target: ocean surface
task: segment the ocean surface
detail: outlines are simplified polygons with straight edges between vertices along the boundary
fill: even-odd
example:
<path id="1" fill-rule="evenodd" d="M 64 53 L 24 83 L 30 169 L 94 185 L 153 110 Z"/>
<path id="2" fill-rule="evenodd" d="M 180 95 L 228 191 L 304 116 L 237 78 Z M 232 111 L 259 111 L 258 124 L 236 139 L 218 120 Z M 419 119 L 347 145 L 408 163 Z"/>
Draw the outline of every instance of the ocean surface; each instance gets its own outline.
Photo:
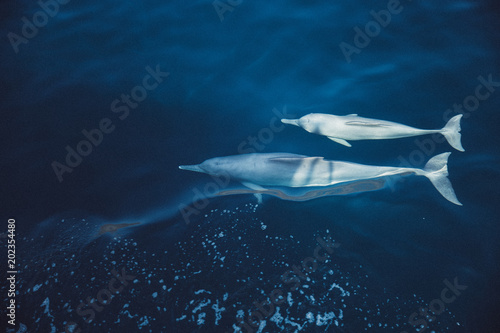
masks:
<path id="1" fill-rule="evenodd" d="M 21 1 L 0 3 L 1 59 L 0 188 L 2 263 L 0 327 L 7 332 L 393 332 L 500 332 L 498 313 L 500 306 L 500 46 L 500 11 L 497 1 L 301 1 L 222 0 L 184 1 Z M 180 170 L 177 166 L 197 164 L 212 157 L 251 153 L 285 152 L 364 164 L 421 168 L 436 154 L 449 152 L 448 175 L 462 207 L 445 200 L 425 177 L 389 177 L 364 187 L 342 187 L 333 195 L 319 195 L 310 200 L 287 200 L 264 193 L 262 202 L 233 183 L 204 174 Z M 351 141 L 351 148 L 278 121 L 283 118 L 298 118 L 309 113 L 348 114 L 393 121 L 423 129 L 441 129 L 451 117 L 460 114 L 464 153 L 454 149 L 438 134 L 391 140 Z M 8 257 L 7 244 L 15 239 L 15 259 Z M 216 191 L 233 195 L 213 196 Z M 14 301 L 15 311 L 7 307 Z"/>

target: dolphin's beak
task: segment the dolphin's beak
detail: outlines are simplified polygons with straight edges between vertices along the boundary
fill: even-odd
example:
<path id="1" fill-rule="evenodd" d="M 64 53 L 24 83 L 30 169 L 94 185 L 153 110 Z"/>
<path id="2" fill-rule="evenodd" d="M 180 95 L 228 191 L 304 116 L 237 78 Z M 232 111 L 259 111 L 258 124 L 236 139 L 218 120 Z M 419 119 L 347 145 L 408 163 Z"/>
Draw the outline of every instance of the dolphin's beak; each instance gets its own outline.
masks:
<path id="1" fill-rule="evenodd" d="M 180 168 L 178 169 L 185 170 L 186 170 L 198 172 L 206 172 L 197 165 L 182 165 L 178 167 Z"/>
<path id="2" fill-rule="evenodd" d="M 281 119 L 281 122 L 285 124 L 296 125 L 294 126 L 299 126 L 298 121 L 300 120 L 296 119 Z"/>

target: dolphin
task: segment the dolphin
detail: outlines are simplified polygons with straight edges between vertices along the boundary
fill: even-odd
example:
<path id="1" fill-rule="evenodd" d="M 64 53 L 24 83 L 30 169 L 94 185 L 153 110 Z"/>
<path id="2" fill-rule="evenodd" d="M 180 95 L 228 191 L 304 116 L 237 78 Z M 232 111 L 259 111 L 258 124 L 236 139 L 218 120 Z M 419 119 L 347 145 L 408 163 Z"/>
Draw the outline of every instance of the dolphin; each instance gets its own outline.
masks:
<path id="1" fill-rule="evenodd" d="M 312 113 L 297 119 L 281 119 L 283 123 L 297 126 L 302 128 L 311 133 L 327 136 L 329 139 L 345 146 L 351 147 L 351 144 L 346 140 L 368 140 L 391 139 L 438 133 L 442 134 L 453 148 L 463 152 L 464 150 L 461 143 L 460 124 L 461 114 L 456 116 L 449 120 L 445 127 L 435 130 L 430 130 L 420 129 L 404 125 L 394 122 L 361 117 L 356 114 L 351 114 L 344 116 L 339 116 L 328 114 Z"/>
<path id="2" fill-rule="evenodd" d="M 423 169 L 406 167 L 371 166 L 348 162 L 326 160 L 322 157 L 311 157 L 288 153 L 255 153 L 212 158 L 196 165 L 180 165 L 180 169 L 204 173 L 214 176 L 228 176 L 233 179 L 252 189 L 265 191 L 268 186 L 299 187 L 316 187 L 329 186 L 337 184 L 383 177 L 394 175 L 412 174 L 427 177 L 441 194 L 448 200 L 457 205 L 462 205 L 457 198 L 448 177 L 447 165 L 448 158 L 451 153 L 447 152 L 435 156 L 429 160 Z"/>

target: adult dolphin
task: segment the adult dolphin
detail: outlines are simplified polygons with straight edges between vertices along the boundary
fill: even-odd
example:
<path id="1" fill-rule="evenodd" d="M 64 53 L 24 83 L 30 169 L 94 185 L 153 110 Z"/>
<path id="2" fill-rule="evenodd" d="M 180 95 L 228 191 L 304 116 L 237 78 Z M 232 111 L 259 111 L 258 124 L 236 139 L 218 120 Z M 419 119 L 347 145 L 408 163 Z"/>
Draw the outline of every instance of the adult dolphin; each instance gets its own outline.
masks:
<path id="1" fill-rule="evenodd" d="M 216 176 L 228 176 L 248 187 L 255 190 L 265 190 L 267 186 L 302 187 L 308 187 L 329 186 L 337 184 L 403 174 L 413 174 L 427 177 L 441 194 L 448 200 L 454 204 L 461 205 L 456 196 L 448 178 L 447 165 L 448 158 L 451 152 L 440 154 L 430 159 L 423 169 L 402 167 L 373 166 L 347 162 L 326 160 L 322 157 L 312 157 L 287 153 L 258 153 L 212 158 L 196 165 L 180 165 L 180 169 L 200 172 Z"/>
<path id="2" fill-rule="evenodd" d="M 416 136 L 428 134 L 440 133 L 444 136 L 452 147 L 460 151 L 465 151 L 461 143 L 460 124 L 461 114 L 456 116 L 449 120 L 444 128 L 435 130 L 428 130 L 416 128 L 389 121 L 360 117 L 356 114 L 352 114 L 344 116 L 339 116 L 328 114 L 312 113 L 297 119 L 281 119 L 283 123 L 297 126 L 302 128 L 311 133 L 322 135 L 340 144 L 351 147 L 351 144 L 346 140 L 368 140 L 391 139 Z"/>

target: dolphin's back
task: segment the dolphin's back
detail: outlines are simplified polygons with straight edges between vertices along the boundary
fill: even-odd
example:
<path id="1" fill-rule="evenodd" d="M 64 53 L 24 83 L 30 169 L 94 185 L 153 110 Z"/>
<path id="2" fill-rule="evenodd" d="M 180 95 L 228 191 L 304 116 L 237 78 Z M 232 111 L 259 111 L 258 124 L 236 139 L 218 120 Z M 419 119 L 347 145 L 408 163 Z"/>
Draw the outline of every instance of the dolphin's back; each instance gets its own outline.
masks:
<path id="1" fill-rule="evenodd" d="M 240 155 L 242 158 L 235 164 L 230 172 L 234 178 L 243 181 L 261 185 L 276 186 L 300 187 L 307 186 L 321 186 L 331 184 L 333 180 L 334 161 L 327 161 L 322 157 L 309 157 L 302 155 L 283 153 L 270 153 L 268 154 L 254 154 Z"/>

